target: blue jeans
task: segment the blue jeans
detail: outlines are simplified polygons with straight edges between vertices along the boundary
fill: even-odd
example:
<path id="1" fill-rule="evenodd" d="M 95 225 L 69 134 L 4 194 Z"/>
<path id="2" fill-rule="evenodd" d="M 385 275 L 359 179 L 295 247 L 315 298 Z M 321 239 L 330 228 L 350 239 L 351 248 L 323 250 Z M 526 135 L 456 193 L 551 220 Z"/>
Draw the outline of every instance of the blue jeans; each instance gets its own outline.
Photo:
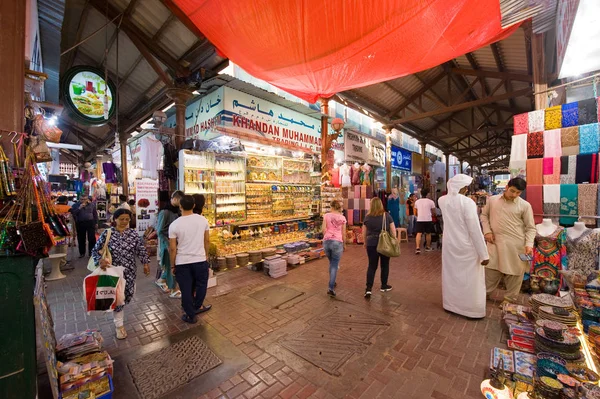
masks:
<path id="1" fill-rule="evenodd" d="M 195 313 L 203 304 L 206 295 L 209 276 L 209 266 L 207 261 L 195 263 L 176 265 L 176 279 L 180 289 L 181 293 L 182 306 L 186 314 L 191 318 L 195 318 Z"/>
<path id="2" fill-rule="evenodd" d="M 407 231 L 408 235 L 412 235 L 416 234 L 416 223 L 417 217 L 413 215 L 409 215 L 411 216 L 408 216 L 408 226 Z"/>
<path id="3" fill-rule="evenodd" d="M 329 289 L 333 290 L 335 285 L 339 264 L 343 251 L 344 247 L 343 243 L 339 241 L 329 240 L 325 240 L 323 243 L 325 253 L 329 260 L 329 272 L 330 274 Z"/>

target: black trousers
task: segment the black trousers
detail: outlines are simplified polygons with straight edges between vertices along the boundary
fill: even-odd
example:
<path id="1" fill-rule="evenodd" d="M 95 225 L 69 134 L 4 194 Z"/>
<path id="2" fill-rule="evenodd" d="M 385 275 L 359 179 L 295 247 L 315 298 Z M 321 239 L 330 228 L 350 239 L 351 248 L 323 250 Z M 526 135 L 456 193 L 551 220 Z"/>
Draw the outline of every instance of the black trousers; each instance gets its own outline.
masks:
<path id="1" fill-rule="evenodd" d="M 209 276 L 209 265 L 207 261 L 188 264 L 176 265 L 176 279 L 181 292 L 182 306 L 185 312 L 189 317 L 194 318 L 196 312 L 203 304 L 206 295 Z"/>
<path id="2" fill-rule="evenodd" d="M 89 246 L 87 252 L 91 257 L 91 251 L 94 247 L 96 243 L 95 228 L 95 224 L 93 220 L 92 221 L 78 222 L 76 223 L 78 242 L 79 251 L 80 255 L 86 255 L 86 237 Z"/>
<path id="3" fill-rule="evenodd" d="M 387 286 L 388 282 L 389 270 L 389 266 L 390 258 L 386 256 L 379 254 L 376 246 L 367 246 L 367 252 L 369 264 L 367 274 L 367 280 L 366 289 L 370 291 L 372 290 L 373 285 L 376 272 L 379 262 L 381 262 L 381 272 L 380 274 L 382 287 Z"/>

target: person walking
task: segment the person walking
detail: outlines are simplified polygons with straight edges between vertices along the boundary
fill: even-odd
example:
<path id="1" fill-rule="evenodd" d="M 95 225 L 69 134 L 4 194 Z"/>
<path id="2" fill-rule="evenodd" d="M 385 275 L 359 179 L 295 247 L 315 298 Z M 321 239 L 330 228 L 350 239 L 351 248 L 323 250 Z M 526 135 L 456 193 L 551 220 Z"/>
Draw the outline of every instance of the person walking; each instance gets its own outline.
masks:
<path id="1" fill-rule="evenodd" d="M 373 198 L 371 201 L 370 209 L 363 222 L 362 232 L 364 245 L 366 248 L 368 259 L 368 266 L 366 286 L 364 297 L 370 299 L 375 276 L 379 263 L 381 263 L 381 285 L 380 292 L 386 292 L 392 290 L 392 286 L 388 284 L 389 266 L 390 258 L 377 252 L 377 247 L 379 240 L 379 235 L 384 228 L 396 237 L 396 229 L 392 217 L 384 210 L 382 202 L 379 198 Z"/>
<path id="2" fill-rule="evenodd" d="M 408 222 L 407 233 L 410 237 L 414 236 L 415 234 L 416 217 L 414 214 L 414 206 L 416 199 L 416 195 L 413 193 L 411 193 L 408 198 L 406 202 L 406 214 Z"/>
<path id="3" fill-rule="evenodd" d="M 400 215 L 400 198 L 398 194 L 398 189 L 393 187 L 392 192 L 388 197 L 387 202 L 387 209 L 391 216 L 393 220 L 396 227 L 401 227 L 400 222 L 399 213 Z"/>
<path id="4" fill-rule="evenodd" d="M 87 195 L 82 195 L 79 202 L 70 209 L 75 221 L 76 226 L 80 258 L 83 258 L 86 254 L 86 240 L 87 238 L 88 250 L 88 256 L 91 256 L 91 252 L 96 243 L 96 231 L 98 223 L 98 215 L 95 203 L 91 202 Z"/>
<path id="5" fill-rule="evenodd" d="M 120 196 L 119 194 L 119 201 L 120 205 L 116 208 L 119 209 L 125 209 L 131 211 L 131 208 L 125 195 L 121 194 Z"/>
<path id="6" fill-rule="evenodd" d="M 464 195 L 473 178 L 463 174 L 457 174 L 447 182 L 448 194 L 441 197 L 438 202 L 442 213 L 446 220 L 446 230 L 443 236 L 442 257 L 442 286 L 443 306 L 445 310 L 471 318 L 481 318 L 486 316 L 486 300 L 485 267 L 489 262 L 489 258 L 484 237 L 479 222 L 476 204 Z"/>
<path id="7" fill-rule="evenodd" d="M 209 230 L 209 223 L 205 217 L 194 213 L 195 201 L 191 195 L 185 195 L 180 199 L 181 216 L 170 225 L 169 230 L 170 251 L 169 252 L 172 271 L 176 278 L 181 291 L 182 305 L 185 313 L 182 317 L 182 321 L 193 324 L 197 322 L 196 315 L 211 310 L 211 305 L 203 304 L 206 296 L 209 274 L 209 266 L 207 260 L 207 252 L 210 245 Z"/>
<path id="8" fill-rule="evenodd" d="M 342 206 L 339 201 L 335 200 L 331 202 L 331 212 L 324 214 L 322 227 L 323 235 L 323 245 L 325 253 L 329 261 L 329 274 L 330 276 L 328 290 L 327 294 L 332 297 L 336 296 L 335 288 L 338 269 L 342 254 L 346 248 L 345 240 L 346 234 L 346 227 L 347 223 L 346 219 L 342 214 Z"/>
<path id="9" fill-rule="evenodd" d="M 485 239 L 488 244 L 488 250 L 490 257 L 490 261 L 486 268 L 486 288 L 488 296 L 494 291 L 503 277 L 506 287 L 506 291 L 503 302 L 516 302 L 518 297 L 525 272 L 529 270 L 529 264 L 521 260 L 519 254 L 533 255 L 533 246 L 536 233 L 536 229 L 531 205 L 520 197 L 521 193 L 525 190 L 527 185 L 525 180 L 517 177 L 509 181 L 503 194 L 488 198 L 480 217 Z"/>
<path id="10" fill-rule="evenodd" d="M 420 247 L 423 233 L 425 235 L 425 251 L 431 251 L 431 235 L 433 232 L 433 217 L 435 214 L 436 204 L 428 196 L 430 191 L 424 188 L 421 192 L 421 198 L 415 202 L 414 209 L 416 220 L 416 253 L 417 255 L 421 253 Z"/>
<path id="11" fill-rule="evenodd" d="M 112 265 L 105 260 L 100 253 L 105 244 L 108 230 L 104 231 L 96 244 L 92 250 L 92 256 L 96 265 L 100 266 L 105 271 L 107 267 L 114 266 L 121 266 L 124 268 L 125 288 L 125 305 L 117 306 L 114 311 L 114 321 L 116 329 L 116 335 L 117 339 L 125 339 L 127 335 L 124 325 L 124 306 L 130 303 L 135 291 L 135 285 L 137 273 L 136 256 L 143 265 L 144 275 L 149 276 L 150 272 L 150 268 L 149 264 L 150 260 L 141 237 L 139 236 L 137 232 L 129 227 L 132 216 L 131 211 L 124 209 L 119 209 L 114 212 L 113 218 L 115 222 L 115 227 L 110 227 L 111 233 L 107 246 L 112 258 Z"/>
<path id="12" fill-rule="evenodd" d="M 157 230 L 159 242 L 158 248 L 158 260 L 160 273 L 155 283 L 164 293 L 168 293 L 171 298 L 177 299 L 181 298 L 181 293 L 177 285 L 176 279 L 172 273 L 169 251 L 169 227 L 179 216 L 180 211 L 179 206 L 180 200 L 184 194 L 182 191 L 176 190 L 171 196 L 170 201 L 159 213 L 157 219 Z"/>

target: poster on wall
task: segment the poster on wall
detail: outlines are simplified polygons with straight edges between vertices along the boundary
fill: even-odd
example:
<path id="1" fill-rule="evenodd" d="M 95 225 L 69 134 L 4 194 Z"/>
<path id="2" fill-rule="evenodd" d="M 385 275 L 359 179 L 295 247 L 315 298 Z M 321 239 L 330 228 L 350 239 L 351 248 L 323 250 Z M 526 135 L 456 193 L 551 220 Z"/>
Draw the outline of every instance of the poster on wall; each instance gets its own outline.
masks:
<path id="1" fill-rule="evenodd" d="M 113 116 L 115 112 L 115 104 L 114 97 L 116 89 L 113 83 L 104 79 L 104 72 L 96 68 L 84 66 L 77 66 L 67 71 L 61 81 L 61 91 L 64 103 L 71 117 L 80 123 L 91 125 L 102 125 L 108 122 Z"/>
<path id="2" fill-rule="evenodd" d="M 148 179 L 136 179 L 134 185 L 135 185 L 136 215 L 136 227 L 139 235 L 142 236 L 148 227 L 155 226 L 158 212 L 158 196 L 159 184 L 158 180 Z"/>
<path id="3" fill-rule="evenodd" d="M 385 145 L 375 140 L 369 138 L 363 135 L 357 134 L 346 129 L 345 134 L 344 148 L 345 146 L 345 157 L 347 161 L 359 161 L 366 162 L 371 165 L 378 166 L 385 166 Z"/>

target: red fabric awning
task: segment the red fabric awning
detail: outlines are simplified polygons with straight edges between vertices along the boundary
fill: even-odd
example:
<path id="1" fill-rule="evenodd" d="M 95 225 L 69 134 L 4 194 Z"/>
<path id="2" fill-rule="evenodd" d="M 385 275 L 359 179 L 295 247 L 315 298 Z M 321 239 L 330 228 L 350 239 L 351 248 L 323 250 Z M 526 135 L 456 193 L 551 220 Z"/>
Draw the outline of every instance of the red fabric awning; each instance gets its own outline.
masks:
<path id="1" fill-rule="evenodd" d="M 172 0 L 221 52 L 252 75 L 311 102 L 315 102 L 319 96 L 329 97 L 338 92 L 400 77 L 433 67 L 461 55 L 509 36 L 517 26 L 503 30 L 500 25 L 500 9 L 498 0 L 257 0 L 251 1 L 229 0 Z"/>

